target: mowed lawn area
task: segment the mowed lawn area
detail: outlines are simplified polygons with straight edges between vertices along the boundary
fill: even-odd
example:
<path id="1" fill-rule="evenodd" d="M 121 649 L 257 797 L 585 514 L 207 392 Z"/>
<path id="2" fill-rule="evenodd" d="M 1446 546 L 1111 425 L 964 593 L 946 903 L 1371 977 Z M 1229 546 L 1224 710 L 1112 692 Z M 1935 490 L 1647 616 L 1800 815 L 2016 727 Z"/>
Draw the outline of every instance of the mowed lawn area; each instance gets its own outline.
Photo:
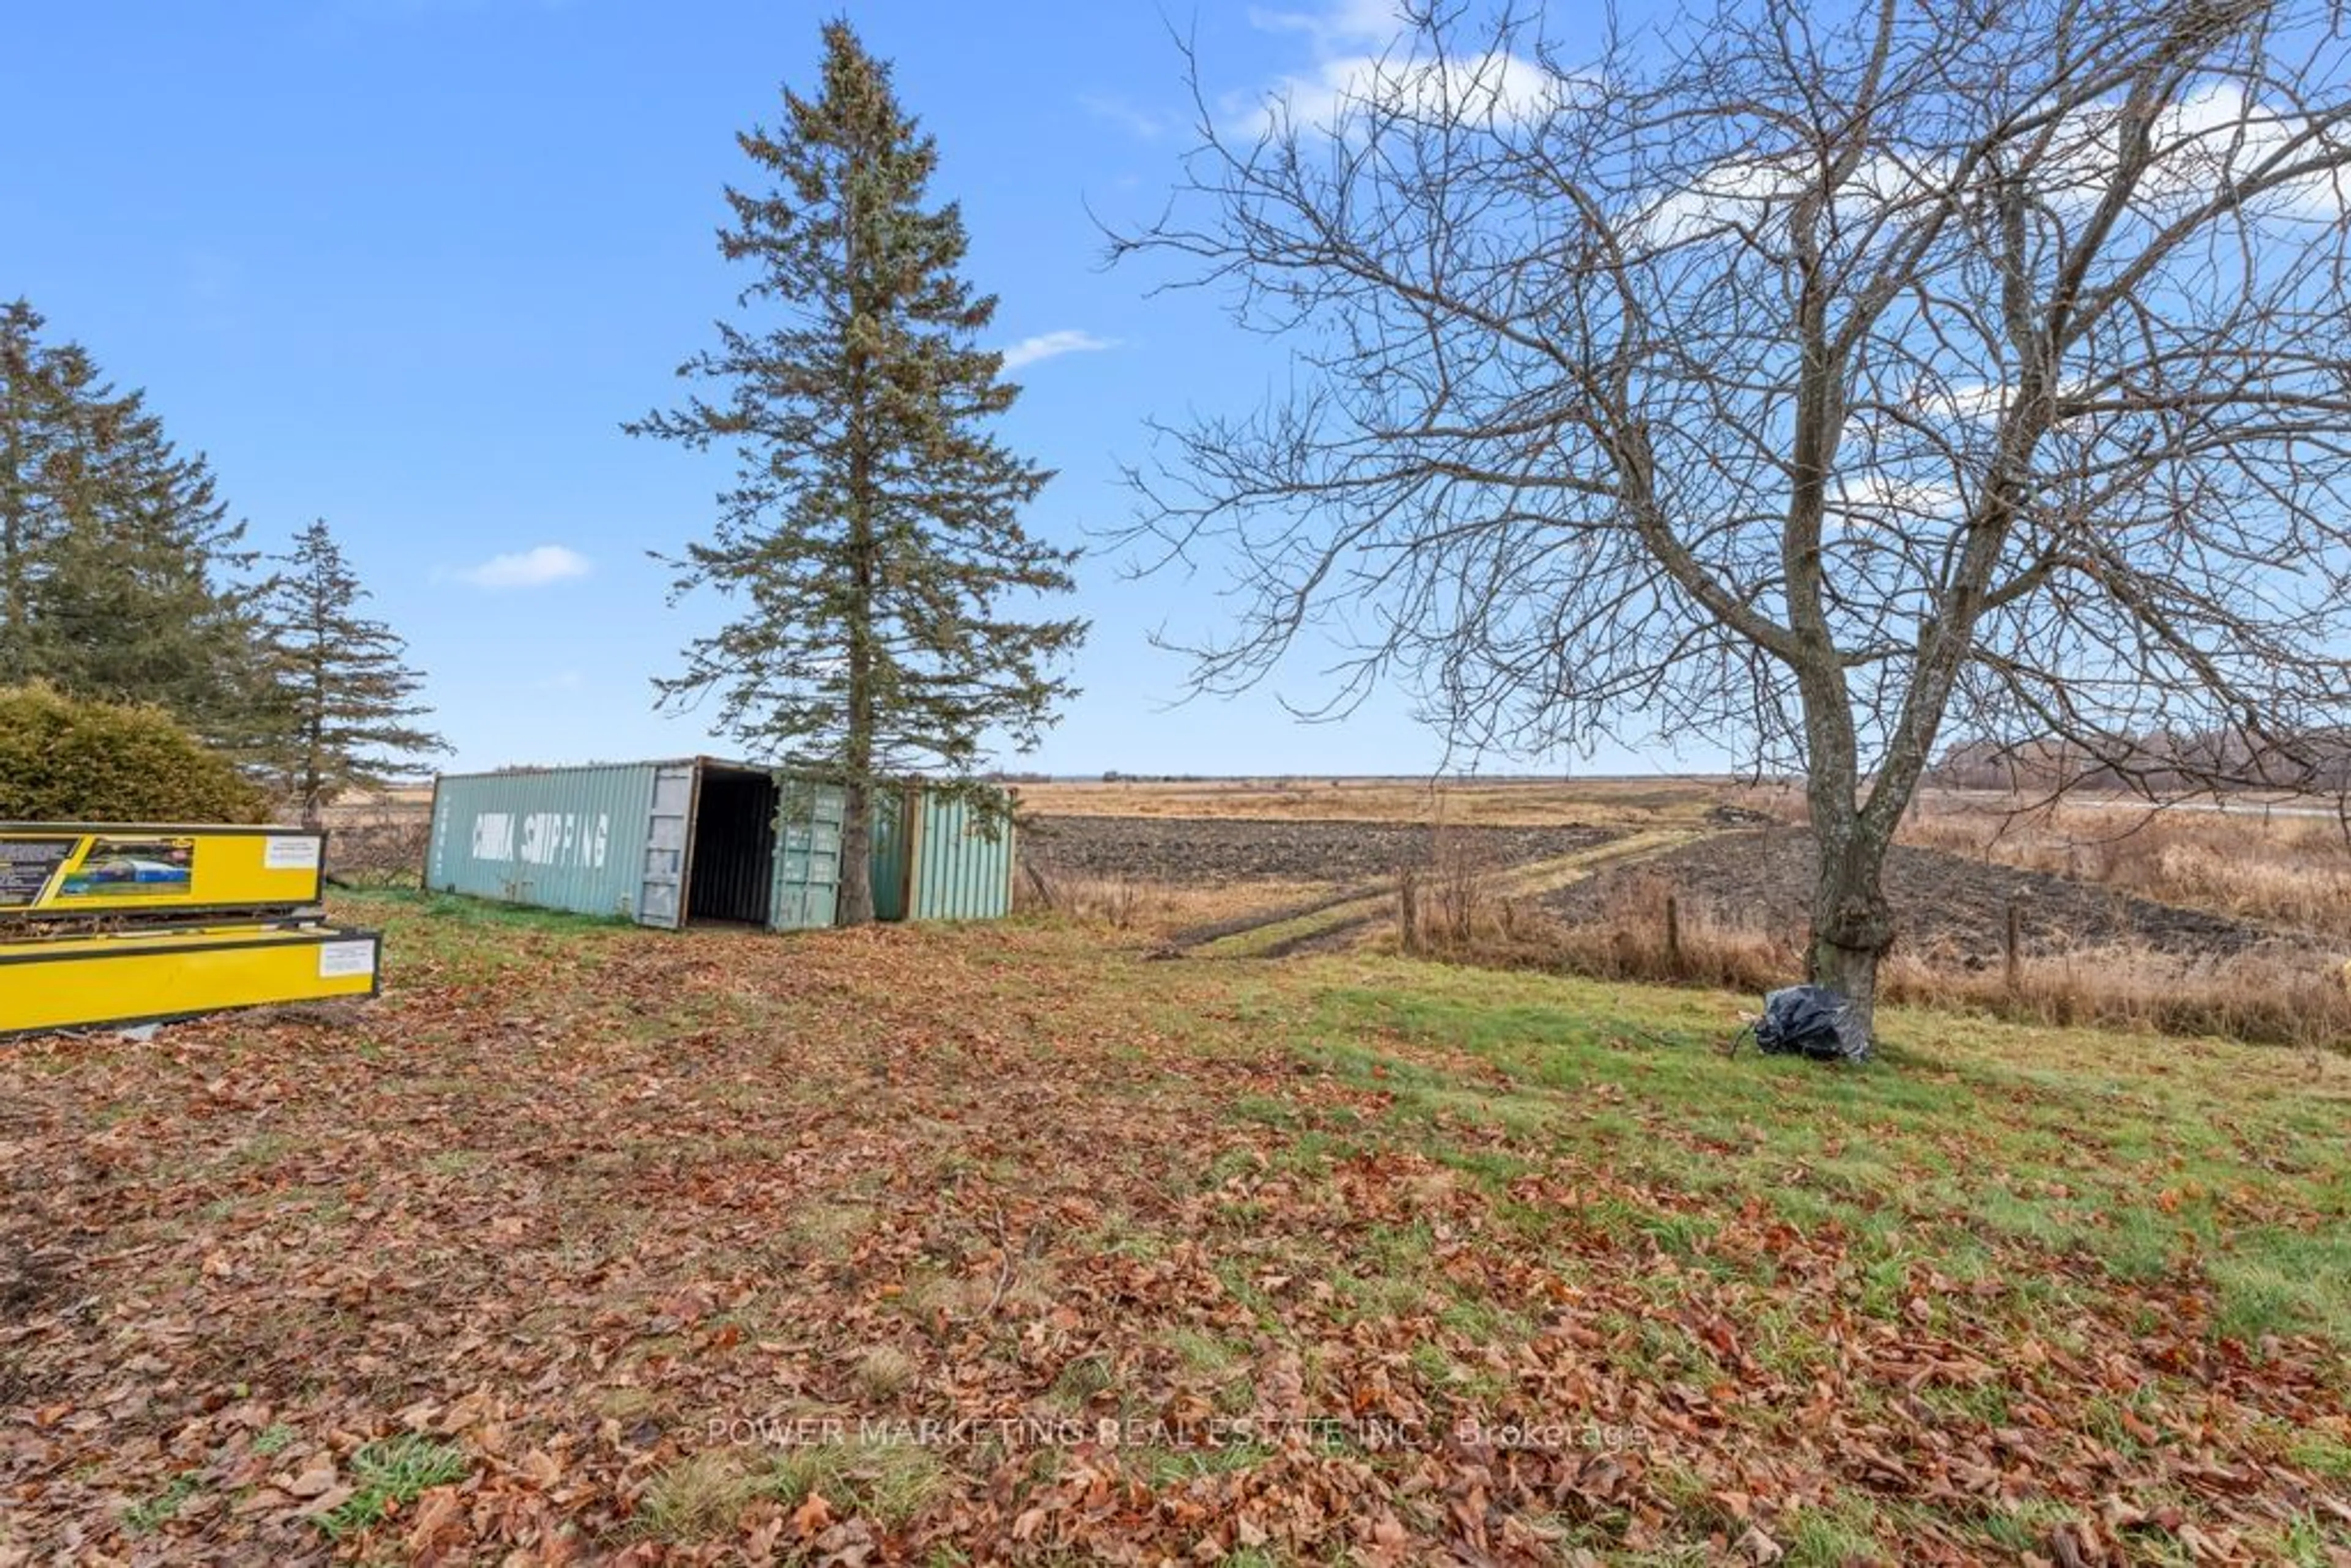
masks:
<path id="1" fill-rule="evenodd" d="M 1894 1013 L 1885 1060 L 1859 1071 L 1720 1054 L 1743 1000 L 1368 957 L 1155 961 L 1066 925 L 689 937 L 388 896 L 338 911 L 388 929 L 388 996 L 331 1018 L 224 1018 L 135 1043 L 110 1037 L 0 1044 L 0 1563 L 117 1560 L 1607 1563 L 2351 1562 L 2351 1064 L 2342 1058 Z"/>

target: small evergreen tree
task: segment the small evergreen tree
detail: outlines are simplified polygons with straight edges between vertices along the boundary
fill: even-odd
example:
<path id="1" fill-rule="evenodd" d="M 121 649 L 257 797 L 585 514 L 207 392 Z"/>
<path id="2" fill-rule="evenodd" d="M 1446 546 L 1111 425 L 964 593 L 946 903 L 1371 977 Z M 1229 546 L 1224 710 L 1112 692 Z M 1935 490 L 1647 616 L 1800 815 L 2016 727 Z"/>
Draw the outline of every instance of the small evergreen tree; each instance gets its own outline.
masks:
<path id="1" fill-rule="evenodd" d="M 275 559 L 285 570 L 270 583 L 264 607 L 273 647 L 275 741 L 266 754 L 267 769 L 310 828 L 320 824 L 325 805 L 345 789 L 381 787 L 420 755 L 450 749 L 440 736 L 409 722 L 431 711 L 413 699 L 423 678 L 404 664 L 405 643 L 382 622 L 360 617 L 357 607 L 369 596 L 322 519 L 301 530 L 289 555 Z"/>
<path id="2" fill-rule="evenodd" d="M 724 390 L 626 426 L 632 433 L 737 451 L 737 485 L 722 495 L 716 530 L 675 560 L 677 595 L 705 585 L 743 601 L 744 614 L 687 647 L 684 674 L 656 683 L 664 703 L 689 702 L 717 690 L 722 727 L 760 757 L 841 783 L 848 797 L 839 910 L 843 925 L 872 918 L 868 862 L 872 792 L 879 782 L 929 768 L 967 775 L 998 732 L 1026 752 L 1073 688 L 1047 672 L 1082 640 L 1081 620 L 1018 620 L 1004 601 L 1070 591 L 1075 554 L 1029 538 L 1018 516 L 1050 476 L 985 433 L 1019 391 L 1000 379 L 1001 355 L 976 346 L 997 306 L 957 276 L 967 243 L 957 206 L 925 204 L 937 148 L 894 100 L 887 66 L 868 54 L 845 21 L 825 26 L 821 89 L 812 100 L 786 89 L 784 127 L 738 136 L 766 188 L 726 191 L 735 223 L 719 235 L 722 254 L 757 271 L 737 303 L 778 318 L 718 326 L 719 346 L 687 361 L 678 373 Z"/>
<path id="3" fill-rule="evenodd" d="M 240 747 L 254 741 L 263 690 L 252 677 L 258 633 L 252 613 L 252 591 L 234 580 L 253 563 L 241 524 L 231 523 L 204 458 L 181 455 L 140 392 L 117 393 L 78 344 L 45 344 L 42 318 L 22 300 L 0 307 L 0 681 L 47 680 L 73 695 L 162 704 L 208 740 Z"/>

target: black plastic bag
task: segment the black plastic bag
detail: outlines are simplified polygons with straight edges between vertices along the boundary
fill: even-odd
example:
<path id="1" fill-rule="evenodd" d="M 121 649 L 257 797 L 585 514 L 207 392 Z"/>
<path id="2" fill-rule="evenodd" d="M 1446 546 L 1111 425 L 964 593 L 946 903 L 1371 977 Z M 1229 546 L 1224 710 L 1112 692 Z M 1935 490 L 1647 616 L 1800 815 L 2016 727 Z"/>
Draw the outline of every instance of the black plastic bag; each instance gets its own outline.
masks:
<path id="1" fill-rule="evenodd" d="M 1751 1026 L 1757 1047 L 1763 1054 L 1797 1054 L 1814 1061 L 1865 1061 L 1871 1050 L 1868 1035 L 1841 993 L 1819 986 L 1801 985 L 1772 991 L 1765 996 L 1762 1016 Z"/>

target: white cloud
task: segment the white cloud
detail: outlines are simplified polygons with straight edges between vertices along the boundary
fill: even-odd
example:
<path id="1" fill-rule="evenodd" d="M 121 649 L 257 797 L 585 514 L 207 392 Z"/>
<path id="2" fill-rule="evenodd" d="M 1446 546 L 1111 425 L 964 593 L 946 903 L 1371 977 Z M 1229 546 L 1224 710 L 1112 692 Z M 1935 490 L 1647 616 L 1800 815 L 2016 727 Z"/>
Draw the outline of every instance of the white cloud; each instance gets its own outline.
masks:
<path id="1" fill-rule="evenodd" d="M 1252 122 L 1260 131 L 1278 124 L 1314 128 L 1336 135 L 1366 110 L 1405 114 L 1414 119 L 1492 124 L 1536 118 L 1565 102 L 1567 84 L 1538 64 L 1517 55 L 1490 51 L 1479 56 L 1425 60 L 1353 55 L 1324 61 L 1311 76 L 1285 76 L 1265 93 L 1263 105 Z"/>
<path id="2" fill-rule="evenodd" d="M 1017 370 L 1040 361 L 1070 353 L 1100 351 L 1118 347 L 1118 340 L 1103 338 L 1081 329 L 1065 329 L 1029 337 L 1006 348 L 1002 352 L 1005 370 Z"/>
<path id="3" fill-rule="evenodd" d="M 1318 62 L 1309 72 L 1283 74 L 1236 114 L 1247 129 L 1259 135 L 1282 127 L 1316 129 L 1337 136 L 1368 110 L 1490 125 L 1532 120 L 1561 108 L 1572 94 L 1572 84 L 1533 60 L 1496 48 L 1475 55 L 1421 55 L 1415 48 L 1427 40 L 1406 37 L 1407 19 L 1395 0 L 1336 0 L 1312 13 L 1250 10 L 1250 22 L 1261 30 L 1301 33 L 1310 39 Z"/>
<path id="4" fill-rule="evenodd" d="M 2273 158 L 2290 162 L 2342 149 L 2343 138 L 2331 131 L 2313 137 L 2311 122 L 2289 108 L 2252 100 L 2236 84 L 2210 83 L 2195 89 L 2167 108 L 2153 129 L 2154 163 L 2140 187 L 2139 203 L 2161 214 L 2184 209 L 2254 176 Z M 2102 193 L 2115 153 L 2120 109 L 2104 106 L 2086 118 L 2088 135 L 2080 146 L 2055 161 L 2063 182 L 2058 193 L 2087 201 Z M 2331 171 L 2287 183 L 2266 206 L 2294 216 L 2340 219 L 2346 210 L 2346 191 Z"/>
<path id="5" fill-rule="evenodd" d="M 2232 85 L 2215 85 L 2192 90 L 2163 112 L 2154 129 L 2152 163 L 2139 183 L 2135 204 L 2145 218 L 2166 220 L 2248 178 L 2309 132 L 2306 120 L 2255 102 Z M 1813 190 L 1814 159 L 1800 145 L 1757 157 L 1729 159 L 1703 171 L 1635 216 L 1629 235 L 1658 249 L 1713 240 L 1737 228 L 1758 233 L 1782 220 L 1794 202 Z M 2120 105 L 2103 101 L 2074 115 L 2028 173 L 2037 195 L 2062 214 L 2074 218 L 2105 195 L 2118 157 Z M 1901 206 L 1938 206 L 1951 169 L 1948 158 L 1912 165 L 1886 155 L 1863 158 L 1834 197 L 1837 214 L 1855 225 Z M 2351 193 L 2329 172 L 2290 183 L 2258 205 L 2262 215 L 2338 221 L 2351 209 Z M 2301 145 L 2299 158 L 2341 145 L 2329 135 Z M 1997 412 L 1997 396 L 1979 412 Z"/>
<path id="6" fill-rule="evenodd" d="M 1834 476 L 1828 509 L 1848 527 L 1949 517 L 1959 511 L 1961 493 L 1951 484 L 1913 478 L 1874 470 L 1855 474 L 1843 474 Z"/>
<path id="7" fill-rule="evenodd" d="M 1758 234 L 1784 220 L 1797 201 L 1813 190 L 1815 166 L 1803 148 L 1792 148 L 1763 157 L 1728 159 L 1698 172 L 1686 186 L 1667 194 L 1632 219 L 1625 235 L 1632 242 L 1660 250 L 1718 239 L 1737 229 Z M 1834 211 L 1842 220 L 1854 225 L 1907 204 L 1927 204 L 1938 200 L 1939 190 L 1916 172 L 1892 157 L 1872 155 L 1861 159 L 1835 194 Z"/>
<path id="8" fill-rule="evenodd" d="M 1248 14 L 1251 25 L 1264 31 L 1302 32 L 1314 39 L 1319 48 L 1327 52 L 1359 44 L 1384 45 L 1394 40 L 1404 26 L 1404 16 L 1395 0 L 1335 0 L 1322 11 L 1312 13 L 1283 12 L 1251 7 Z"/>
<path id="9" fill-rule="evenodd" d="M 590 559 L 579 552 L 561 545 L 541 545 L 524 551 L 499 555 L 455 573 L 458 580 L 476 587 L 494 590 L 538 587 L 587 575 L 592 568 Z"/>
<path id="10" fill-rule="evenodd" d="M 1144 141 L 1155 141 L 1167 135 L 1175 125 L 1170 119 L 1140 108 L 1115 95 L 1087 93 L 1079 96 L 1079 106 L 1098 118 L 1119 126 Z"/>
<path id="11" fill-rule="evenodd" d="M 1995 421 L 2004 414 L 2014 397 L 2015 389 L 2009 385 L 1967 379 L 1914 392 L 1909 399 L 1910 406 L 1927 417 L 1981 423 Z M 2061 402 L 2091 396 L 2094 383 L 2081 379 L 2067 379 L 2059 382 L 2054 395 Z M 2086 416 L 2082 413 L 2059 413 L 2060 426 Z"/>
<path id="12" fill-rule="evenodd" d="M 1968 421 L 1983 421 L 1996 418 L 2003 412 L 2011 394 L 2011 388 L 1980 380 L 1966 380 L 1917 392 L 1910 401 L 1922 414 Z"/>

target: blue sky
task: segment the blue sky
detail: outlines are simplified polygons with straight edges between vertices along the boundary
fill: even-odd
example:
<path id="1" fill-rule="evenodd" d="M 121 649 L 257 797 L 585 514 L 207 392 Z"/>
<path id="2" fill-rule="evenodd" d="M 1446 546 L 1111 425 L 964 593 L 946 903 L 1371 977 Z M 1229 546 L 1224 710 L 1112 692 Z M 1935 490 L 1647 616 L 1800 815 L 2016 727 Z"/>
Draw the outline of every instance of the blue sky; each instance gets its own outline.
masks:
<path id="1" fill-rule="evenodd" d="M 821 9 L 771 0 L 320 0 L 37 6 L 16 17 L 0 130 L 21 153 L 0 169 L 0 298 L 22 293 L 124 385 L 142 385 L 183 445 L 209 453 L 230 500 L 268 549 L 314 516 L 328 518 L 421 669 L 459 768 L 726 751 L 698 716 L 656 716 L 648 683 L 719 610 L 715 600 L 668 607 L 663 570 L 646 557 L 705 528 L 729 464 L 622 435 L 619 423 L 674 397 L 675 363 L 704 343 L 741 282 L 716 254 L 721 184 L 746 175 L 732 133 L 778 118 L 779 83 L 811 84 Z M 1008 440 L 1061 472 L 1031 517 L 1041 534 L 1075 543 L 1130 513 L 1116 465 L 1143 455 L 1144 418 L 1254 404 L 1286 356 L 1228 326 L 1209 298 L 1151 294 L 1148 269 L 1104 270 L 1094 213 L 1115 222 L 1157 210 L 1189 135 L 1179 58 L 1159 8 L 1144 3 L 968 6 L 889 0 L 848 10 L 943 149 L 936 194 L 961 200 L 973 237 L 969 276 L 1001 297 L 998 345 L 1028 345 Z M 1301 724 L 1282 706 L 1323 694 L 1311 648 L 1270 690 L 1176 706 L 1186 666 L 1147 635 L 1213 629 L 1223 615 L 1213 573 L 1128 580 L 1113 549 L 1082 563 L 1081 608 L 1096 624 L 1077 672 L 1085 692 L 1029 765 L 1054 771 L 1419 772 L 1442 750 L 1392 694 L 1334 726 Z M 1308 81 L 1385 24 L 1379 0 L 1343 0 L 1288 12 L 1209 0 L 1185 16 L 1213 91 L 1240 105 L 1287 77 Z"/>

